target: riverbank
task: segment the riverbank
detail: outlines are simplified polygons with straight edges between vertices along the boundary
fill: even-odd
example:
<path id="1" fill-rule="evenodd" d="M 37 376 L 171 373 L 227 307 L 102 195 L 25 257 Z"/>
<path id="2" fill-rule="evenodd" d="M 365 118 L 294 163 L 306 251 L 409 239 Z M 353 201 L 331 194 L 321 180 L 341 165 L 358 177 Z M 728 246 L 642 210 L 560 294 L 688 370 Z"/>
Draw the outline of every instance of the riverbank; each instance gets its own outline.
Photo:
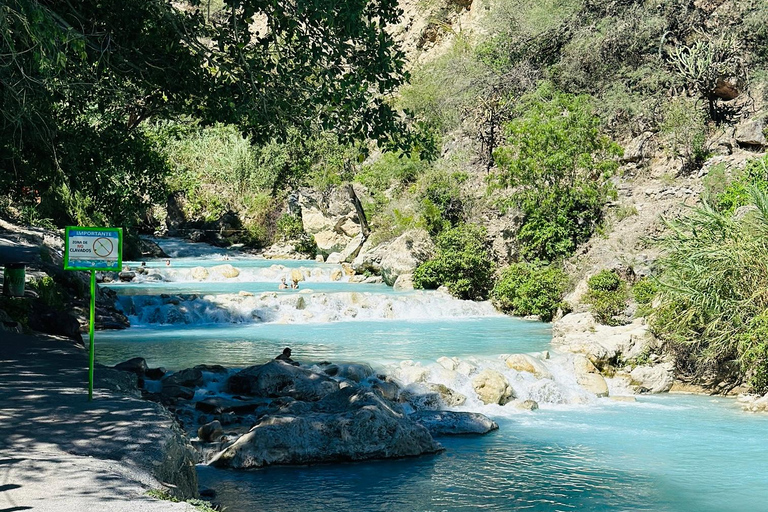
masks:
<path id="1" fill-rule="evenodd" d="M 122 387 L 119 372 L 97 368 L 93 402 L 89 402 L 87 396 L 87 354 L 82 348 L 68 340 L 46 336 L 29 336 L 4 332 L 0 338 L 0 449 L 0 471 L 2 475 L 0 490 L 0 509 L 11 510 L 31 509 L 45 511 L 177 512 L 196 510 L 192 505 L 158 500 L 146 495 L 149 489 L 162 489 L 181 498 L 191 498 L 197 495 L 197 480 L 192 449 L 167 411 L 158 405 L 115 390 Z"/>

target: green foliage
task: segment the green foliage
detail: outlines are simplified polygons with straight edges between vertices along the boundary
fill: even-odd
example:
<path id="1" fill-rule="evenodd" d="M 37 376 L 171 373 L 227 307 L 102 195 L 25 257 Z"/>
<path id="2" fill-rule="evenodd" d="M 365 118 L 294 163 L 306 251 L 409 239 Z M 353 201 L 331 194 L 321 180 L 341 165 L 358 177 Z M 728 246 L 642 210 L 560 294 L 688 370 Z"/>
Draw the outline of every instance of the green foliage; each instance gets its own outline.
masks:
<path id="1" fill-rule="evenodd" d="M 644 277 L 636 282 L 632 287 L 632 292 L 635 302 L 640 305 L 647 305 L 651 304 L 659 289 L 655 281 L 647 277 Z"/>
<path id="2" fill-rule="evenodd" d="M 615 291 L 621 286 L 621 280 L 616 272 L 605 269 L 588 278 L 588 288 L 592 291 Z"/>
<path id="3" fill-rule="evenodd" d="M 738 350 L 741 355 L 741 368 L 747 379 L 752 390 L 757 393 L 764 394 L 768 391 L 768 310 L 752 319 L 747 330 L 741 334 L 738 344 Z"/>
<path id="4" fill-rule="evenodd" d="M 672 156 L 682 159 L 684 171 L 688 171 L 700 167 L 709 154 L 706 144 L 707 128 L 705 110 L 695 101 L 683 97 L 679 97 L 668 103 L 665 108 L 660 129 L 665 146 Z"/>
<path id="5" fill-rule="evenodd" d="M 462 299 L 475 300 L 483 300 L 487 298 L 491 287 L 494 267 L 487 244 L 485 229 L 471 224 L 462 224 L 456 227 L 445 230 L 436 238 L 437 255 L 419 266 L 414 272 L 413 279 L 415 288 L 433 289 L 443 285 L 454 295 Z"/>
<path id="6" fill-rule="evenodd" d="M 614 326 L 623 324 L 621 319 L 617 318 L 627 307 L 628 292 L 626 283 L 621 279 L 616 272 L 610 270 L 604 269 L 588 279 L 588 291 L 584 298 L 584 302 L 589 303 L 594 316 L 601 324 Z"/>
<path id="7" fill-rule="evenodd" d="M 303 0 L 283 5 L 252 0 L 219 2 L 211 13 L 170 2 L 159 0 L 86 0 L 75 3 L 10 0 L 0 5 L 0 40 L 4 49 L 0 64 L 0 192 L 23 204 L 28 197 L 41 199 L 39 214 L 59 225 L 89 220 L 132 227 L 146 219 L 150 207 L 165 200 L 164 183 L 169 166 L 143 123 L 190 118 L 211 126 L 218 122 L 231 125 L 265 147 L 258 167 L 279 187 L 291 181 L 292 160 L 306 145 L 293 143 L 287 148 L 270 147 L 332 129 L 340 142 L 369 139 L 410 148 L 414 141 L 388 99 L 406 79 L 403 55 L 387 28 L 399 21 L 400 11 L 395 0 L 333 4 Z M 248 170 L 250 165 L 240 144 L 232 153 L 221 150 L 218 155 L 238 161 L 228 168 Z M 270 170 L 271 154 L 282 149 L 288 163 Z M 208 217 L 215 217 L 220 209 L 212 200 Z M 331 162 L 326 169 L 332 175 L 339 167 Z M 255 31 L 264 21 L 269 30 Z"/>
<path id="8" fill-rule="evenodd" d="M 695 376 L 716 376 L 738 380 L 763 366 L 761 351 L 763 320 L 753 320 L 764 314 L 768 307 L 768 247 L 765 243 L 768 232 L 768 198 L 765 191 L 752 187 L 750 204 L 756 207 L 755 213 L 738 218 L 726 212 L 720 212 L 708 205 L 693 209 L 688 216 L 669 224 L 669 234 L 659 241 L 666 254 L 660 261 L 662 272 L 660 276 L 659 307 L 654 311 L 652 328 L 676 352 L 679 367 Z"/>
<path id="9" fill-rule="evenodd" d="M 147 496 L 160 500 L 172 502 L 182 502 L 182 500 L 174 496 L 164 489 L 151 489 L 146 492 Z M 183 500 L 183 501 L 193 506 L 198 512 L 216 512 L 217 510 L 212 504 L 204 500 L 196 499 Z"/>
<path id="10" fill-rule="evenodd" d="M 713 194 L 712 200 L 715 208 L 719 211 L 725 213 L 733 213 L 737 208 L 752 203 L 752 197 L 751 190 L 755 188 L 764 192 L 768 191 L 768 156 L 762 158 L 749 161 L 745 167 L 737 176 L 738 177 L 728 182 L 723 175 L 721 183 L 721 189 L 718 194 Z M 719 178 L 716 174 L 714 179 Z"/>
<path id="11" fill-rule="evenodd" d="M 49 276 L 45 276 L 40 279 L 36 279 L 31 282 L 31 286 L 38 294 L 40 299 L 46 306 L 58 309 L 62 309 L 65 303 L 66 295 L 62 287 Z"/>
<path id="12" fill-rule="evenodd" d="M 284 214 L 277 220 L 277 229 L 284 239 L 292 239 L 298 237 L 304 233 L 303 223 L 300 216 L 288 214 Z"/>
<path id="13" fill-rule="evenodd" d="M 30 313 L 32 304 L 32 299 L 24 297 L 20 298 L 8 297 L 0 295 L 0 310 L 5 311 L 12 320 L 17 322 L 24 326 L 28 326 Z"/>
<path id="14" fill-rule="evenodd" d="M 542 321 L 550 321 L 559 307 L 567 282 L 567 277 L 564 271 L 558 267 L 538 264 L 517 263 L 509 266 L 502 272 L 492 291 L 491 296 L 495 306 L 502 311 L 522 316 L 531 315 L 538 315 Z"/>
<path id="15" fill-rule="evenodd" d="M 551 84 L 544 83 L 537 91 L 523 98 L 515 111 L 517 117 L 507 125 L 507 144 L 496 151 L 495 155 L 499 170 L 494 177 L 494 186 L 513 188 L 513 204 L 522 210 L 524 217 L 523 224 L 518 234 L 523 257 L 551 261 L 571 254 L 579 244 L 587 240 L 603 219 L 603 205 L 614 191 L 608 179 L 618 168 L 617 156 L 621 154 L 621 148 L 600 133 L 601 120 L 593 114 L 590 97 L 576 96 L 556 91 Z"/>
<path id="16" fill-rule="evenodd" d="M 304 231 L 302 219 L 298 216 L 289 214 L 284 214 L 277 220 L 277 230 L 284 241 L 291 240 L 294 244 L 296 251 L 306 254 L 311 257 L 315 256 L 317 252 L 317 245 L 313 236 Z"/>

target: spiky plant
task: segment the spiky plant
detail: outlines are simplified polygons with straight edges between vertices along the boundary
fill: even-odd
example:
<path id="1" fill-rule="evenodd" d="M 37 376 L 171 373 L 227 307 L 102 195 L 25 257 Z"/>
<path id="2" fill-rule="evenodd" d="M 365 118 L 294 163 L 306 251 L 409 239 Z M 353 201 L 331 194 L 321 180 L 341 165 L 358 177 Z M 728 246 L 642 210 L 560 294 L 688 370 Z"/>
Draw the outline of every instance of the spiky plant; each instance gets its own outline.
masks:
<path id="1" fill-rule="evenodd" d="M 652 316 L 652 327 L 677 355 L 680 368 L 696 377 L 726 376 L 735 381 L 751 379 L 754 387 L 761 387 L 752 379 L 756 373 L 764 372 L 768 364 L 765 348 L 768 344 L 768 329 L 763 329 L 758 319 L 768 315 L 768 194 L 753 187 L 751 191 L 752 204 L 734 214 L 718 212 L 708 204 L 692 209 L 689 215 L 679 220 L 667 222 L 669 233 L 660 241 L 665 253 L 660 262 L 663 270 L 660 279 L 659 304 Z"/>

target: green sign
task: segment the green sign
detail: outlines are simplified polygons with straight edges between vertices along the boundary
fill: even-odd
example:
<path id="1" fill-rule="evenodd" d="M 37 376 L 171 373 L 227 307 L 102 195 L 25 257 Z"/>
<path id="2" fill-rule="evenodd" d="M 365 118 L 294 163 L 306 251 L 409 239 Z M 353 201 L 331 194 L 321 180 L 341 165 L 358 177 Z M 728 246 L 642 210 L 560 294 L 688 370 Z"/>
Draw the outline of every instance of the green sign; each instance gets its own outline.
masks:
<path id="1" fill-rule="evenodd" d="M 90 309 L 89 332 L 89 385 L 88 392 L 90 401 L 93 395 L 94 365 L 95 354 L 94 349 L 94 328 L 96 287 L 95 282 L 95 271 L 115 271 L 119 272 L 122 268 L 122 244 L 123 236 L 121 228 L 66 227 L 65 234 L 64 269 L 90 271 Z"/>
<path id="2" fill-rule="evenodd" d="M 64 269 L 69 270 L 120 271 L 122 267 L 122 241 L 123 237 L 121 228 L 66 227 L 65 234 Z"/>

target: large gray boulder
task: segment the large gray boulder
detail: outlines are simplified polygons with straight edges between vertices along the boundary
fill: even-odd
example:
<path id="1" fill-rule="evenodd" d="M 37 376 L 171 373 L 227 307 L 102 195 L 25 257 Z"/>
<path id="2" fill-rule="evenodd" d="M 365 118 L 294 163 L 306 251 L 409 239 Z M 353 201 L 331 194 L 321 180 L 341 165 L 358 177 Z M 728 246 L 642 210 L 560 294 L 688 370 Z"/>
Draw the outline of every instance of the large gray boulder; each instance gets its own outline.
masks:
<path id="1" fill-rule="evenodd" d="M 375 393 L 357 388 L 348 387 L 330 395 L 315 404 L 304 404 L 300 409 L 300 415 L 290 412 L 267 416 L 234 443 L 213 457 L 209 464 L 219 467 L 244 468 L 262 467 L 273 464 L 300 464 L 414 456 L 441 451 L 442 447 L 434 441 L 426 428 L 408 418 L 400 407 L 383 399 Z"/>
<path id="2" fill-rule="evenodd" d="M 765 134 L 766 120 L 765 116 L 756 119 L 745 121 L 738 125 L 735 132 L 735 139 L 740 144 L 750 146 L 764 146 L 768 145 Z"/>
<path id="3" fill-rule="evenodd" d="M 668 392 L 671 388 L 674 382 L 673 364 L 669 363 L 663 363 L 656 365 L 647 365 L 635 367 L 630 373 L 631 381 L 632 386 L 637 393 L 661 393 Z"/>
<path id="4" fill-rule="evenodd" d="M 231 376 L 228 383 L 229 391 L 233 393 L 269 397 L 279 397 L 288 396 L 297 400 L 308 401 L 316 401 L 338 390 L 340 384 L 323 373 L 316 372 L 286 363 L 282 361 L 275 360 L 268 363 L 247 368 Z"/>
<path id="5" fill-rule="evenodd" d="M 485 434 L 499 428 L 497 424 L 485 415 L 479 413 L 465 412 L 439 411 L 417 411 L 410 415 L 410 418 L 427 428 L 433 436 L 450 435 Z"/>

